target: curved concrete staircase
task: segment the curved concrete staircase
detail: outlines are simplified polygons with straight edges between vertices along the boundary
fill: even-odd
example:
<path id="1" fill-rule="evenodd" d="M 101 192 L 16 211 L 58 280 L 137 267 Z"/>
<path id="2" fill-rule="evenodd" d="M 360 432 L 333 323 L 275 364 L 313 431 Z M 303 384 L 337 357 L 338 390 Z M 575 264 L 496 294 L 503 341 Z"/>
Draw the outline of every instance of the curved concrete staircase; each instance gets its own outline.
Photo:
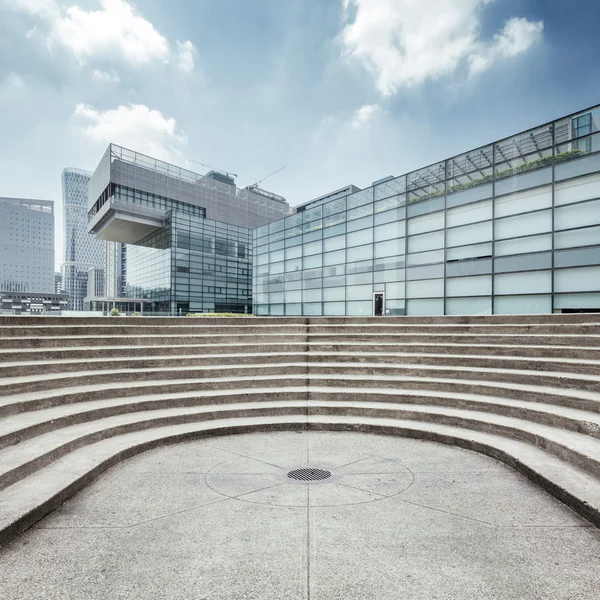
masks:
<path id="1" fill-rule="evenodd" d="M 490 455 L 514 467 L 600 528 L 600 315 L 544 315 L 534 316 L 351 318 L 255 318 L 221 319 L 0 317 L 0 545 L 5 543 L 63 503 L 109 467 L 130 456 L 158 445 L 208 436 L 251 431 L 314 429 L 351 430 L 407 436 L 456 445 Z"/>

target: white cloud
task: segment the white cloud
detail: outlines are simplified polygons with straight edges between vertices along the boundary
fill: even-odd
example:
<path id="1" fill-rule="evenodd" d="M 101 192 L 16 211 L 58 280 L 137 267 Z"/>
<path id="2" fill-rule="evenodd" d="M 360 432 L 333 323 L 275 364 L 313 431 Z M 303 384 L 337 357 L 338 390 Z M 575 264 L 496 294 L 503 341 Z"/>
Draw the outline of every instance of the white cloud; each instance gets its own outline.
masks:
<path id="1" fill-rule="evenodd" d="M 13 97 L 17 93 L 22 91 L 26 89 L 26 85 L 22 77 L 17 74 L 13 73 L 9 73 L 4 80 L 5 81 L 0 81 L 0 97 Z"/>
<path id="2" fill-rule="evenodd" d="M 489 45 L 480 40 L 481 11 L 491 0 L 342 0 L 346 21 L 341 36 L 344 54 L 359 61 L 374 76 L 376 88 L 385 96 L 393 95 L 402 87 L 409 87 L 453 73 L 464 64 L 469 65 L 469 72 L 473 74 L 485 70 L 498 60 L 514 56 L 527 50 L 541 35 L 543 24 L 516 18 L 511 19 Z M 351 8 L 355 9 L 354 18 L 350 16 Z"/>
<path id="3" fill-rule="evenodd" d="M 182 151 L 188 142 L 184 132 L 178 131 L 175 119 L 164 117 L 160 111 L 151 109 L 145 105 L 135 104 L 121 105 L 116 108 L 103 111 L 95 109 L 92 105 L 78 104 L 72 116 L 81 129 L 81 133 L 88 139 L 101 146 L 105 146 L 112 142 L 145 154 L 168 161 L 173 161 L 182 156 Z"/>
<path id="4" fill-rule="evenodd" d="M 93 79 L 99 82 L 104 83 L 119 83 L 120 79 L 119 75 L 113 70 L 110 72 L 99 70 L 94 70 L 92 74 Z"/>
<path id="5" fill-rule="evenodd" d="M 193 73 L 195 66 L 195 48 L 191 41 L 181 42 L 177 41 L 178 61 L 178 68 L 186 73 Z"/>
<path id="6" fill-rule="evenodd" d="M 352 129 L 360 130 L 369 127 L 373 121 L 382 111 L 382 107 L 377 104 L 365 104 L 358 109 L 354 114 L 351 123 Z"/>
<path id="7" fill-rule="evenodd" d="M 109 61 L 122 63 L 134 68 L 141 68 L 156 64 L 167 64 L 175 51 L 179 67 L 188 73 L 194 70 L 194 48 L 191 42 L 177 42 L 175 50 L 172 49 L 167 39 L 157 31 L 152 23 L 143 17 L 129 0 L 97 0 L 100 7 L 96 10 L 85 10 L 77 5 L 63 6 L 55 0 L 10 0 L 10 9 L 41 19 L 42 27 L 31 30 L 44 36 L 49 49 L 61 48 L 67 51 L 81 66 L 98 61 L 104 62 Z"/>
<path id="8" fill-rule="evenodd" d="M 543 22 L 530 22 L 523 18 L 512 18 L 505 25 L 502 31 L 495 35 L 493 43 L 488 48 L 483 48 L 479 54 L 473 54 L 470 58 L 469 70 L 471 75 L 475 75 L 489 69 L 496 62 L 503 59 L 512 57 L 524 52 L 541 39 L 543 30 Z"/>

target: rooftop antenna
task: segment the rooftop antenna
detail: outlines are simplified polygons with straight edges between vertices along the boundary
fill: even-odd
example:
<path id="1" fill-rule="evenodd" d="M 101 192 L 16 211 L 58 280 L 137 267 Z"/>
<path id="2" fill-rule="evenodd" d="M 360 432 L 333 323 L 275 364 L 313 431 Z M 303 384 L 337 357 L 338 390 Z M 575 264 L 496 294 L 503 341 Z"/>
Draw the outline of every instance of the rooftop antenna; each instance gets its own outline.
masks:
<path id="1" fill-rule="evenodd" d="M 272 176 L 286 168 L 286 166 L 282 166 L 282 167 L 274 171 L 253 184 L 245 186 L 241 189 L 252 190 L 258 188 L 259 184 L 261 183 Z"/>
<path id="2" fill-rule="evenodd" d="M 211 170 L 218 171 L 232 177 L 237 178 L 238 176 L 237 174 L 219 169 L 192 159 L 188 158 L 187 160 L 193 163 L 194 163 Z"/>

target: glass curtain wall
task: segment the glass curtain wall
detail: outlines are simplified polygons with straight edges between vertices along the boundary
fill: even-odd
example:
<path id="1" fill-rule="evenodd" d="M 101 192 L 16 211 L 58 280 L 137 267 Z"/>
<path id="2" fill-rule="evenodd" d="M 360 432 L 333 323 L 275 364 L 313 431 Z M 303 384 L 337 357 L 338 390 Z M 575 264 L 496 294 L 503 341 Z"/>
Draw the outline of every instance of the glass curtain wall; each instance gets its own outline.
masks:
<path id="1" fill-rule="evenodd" d="M 431 315 L 547 313 L 557 310 L 600 309 L 600 108 L 595 108 L 502 140 L 355 193 L 314 206 L 309 205 L 302 212 L 254 230 L 254 313 L 261 315 L 372 315 L 374 293 L 384 293 L 386 315 Z"/>

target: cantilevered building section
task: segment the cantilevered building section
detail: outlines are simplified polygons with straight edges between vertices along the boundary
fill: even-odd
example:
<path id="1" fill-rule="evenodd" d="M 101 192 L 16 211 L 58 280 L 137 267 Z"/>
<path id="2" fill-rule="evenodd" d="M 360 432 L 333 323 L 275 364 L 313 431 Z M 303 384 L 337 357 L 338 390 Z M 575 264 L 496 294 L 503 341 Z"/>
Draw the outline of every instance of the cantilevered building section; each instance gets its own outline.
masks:
<path id="1" fill-rule="evenodd" d="M 215 171 L 202 175 L 111 144 L 108 148 L 90 181 L 88 230 L 100 239 L 127 244 L 125 297 L 149 300 L 145 305 L 145 312 L 180 314 L 191 312 L 251 312 L 252 234 L 251 229 L 292 214 L 293 210 L 281 196 L 256 188 L 237 189 L 232 175 Z"/>
<path id="2" fill-rule="evenodd" d="M 600 107 L 594 107 L 395 178 L 386 176 L 365 190 L 329 194 L 299 207 L 298 213 L 254 230 L 254 312 L 260 315 L 438 315 L 540 313 L 600 310 Z"/>

